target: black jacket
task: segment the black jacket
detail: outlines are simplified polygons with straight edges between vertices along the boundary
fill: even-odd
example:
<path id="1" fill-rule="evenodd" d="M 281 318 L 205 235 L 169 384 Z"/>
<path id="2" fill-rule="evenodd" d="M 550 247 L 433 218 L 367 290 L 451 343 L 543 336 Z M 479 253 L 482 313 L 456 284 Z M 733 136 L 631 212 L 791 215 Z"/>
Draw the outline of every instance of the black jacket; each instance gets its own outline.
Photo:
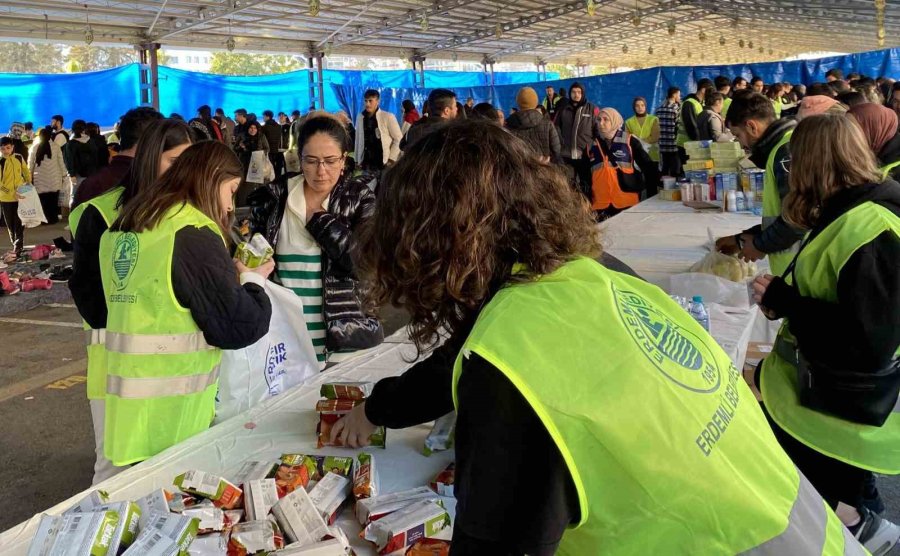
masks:
<path id="1" fill-rule="evenodd" d="M 277 123 L 274 119 L 270 119 L 262 125 L 260 131 L 266 138 L 269 145 L 269 153 L 274 154 L 278 152 L 281 147 L 281 142 L 282 134 L 281 125 Z"/>
<path id="2" fill-rule="evenodd" d="M 754 247 L 764 253 L 774 253 L 788 249 L 805 235 L 804 231 L 792 226 L 779 216 L 771 225 L 764 229 L 759 225 L 744 231 L 753 235 Z M 749 159 L 759 168 L 765 169 L 771 151 L 786 132 L 795 128 L 797 124 L 795 120 L 787 119 L 781 119 L 773 122 L 753 148 Z M 774 172 L 778 191 L 781 199 L 785 198 L 790 190 L 789 179 L 790 155 L 790 142 L 780 148 L 774 157 Z"/>
<path id="3" fill-rule="evenodd" d="M 557 130 L 553 122 L 536 109 L 518 111 L 506 120 L 507 129 L 514 135 L 522 139 L 527 143 L 541 156 L 550 157 L 552 161 L 557 161 L 560 156 L 561 145 Z"/>
<path id="4" fill-rule="evenodd" d="M 881 151 L 877 153 L 879 162 L 882 167 L 900 161 L 900 133 L 898 133 L 882 147 Z M 890 177 L 896 181 L 900 180 L 900 164 L 890 171 Z"/>
<path id="5" fill-rule="evenodd" d="M 175 236 L 171 273 L 172 285 L 176 298 L 182 306 L 188 308 L 209 345 L 225 349 L 238 349 L 251 345 L 267 333 L 271 316 L 271 304 L 263 288 L 253 283 L 238 285 L 234 264 L 218 235 L 209 230 L 188 227 L 178 231 Z M 101 280 L 99 254 L 100 238 L 107 229 L 105 222 L 97 209 L 90 205 L 84 211 L 74 238 L 73 273 L 68 284 L 74 301 L 82 317 L 93 329 L 105 328 L 107 323 L 107 308 Z"/>
<path id="6" fill-rule="evenodd" d="M 365 311 L 362 291 L 351 260 L 350 249 L 354 231 L 374 212 L 375 195 L 368 186 L 366 178 L 343 178 L 330 193 L 328 211 L 316 213 L 305 226 L 322 249 L 323 297 L 323 316 L 326 323 L 326 349 L 331 352 L 371 348 L 381 343 L 385 336 L 380 320 Z M 290 174 L 254 191 L 248 198 L 251 214 L 251 233 L 261 233 L 274 248 L 277 244 L 278 236 L 287 203 L 289 177 L 300 177 L 296 174 Z"/>
<path id="7" fill-rule="evenodd" d="M 800 349 L 812 359 L 828 361 L 836 368 L 867 370 L 884 368 L 893 357 L 900 341 L 900 241 L 892 232 L 885 232 L 857 250 L 842 267 L 837 280 L 837 303 L 803 296 L 778 276 L 770 285 L 761 303 L 781 317 L 786 317 Z M 817 235 L 841 215 L 866 201 L 876 202 L 900 217 L 900 184 L 889 179 L 884 183 L 851 188 L 841 191 L 826 201 L 817 225 L 810 232 L 811 236 Z"/>
<path id="8" fill-rule="evenodd" d="M 442 118 L 428 116 L 420 119 L 411 126 L 407 133 L 401 141 L 400 148 L 404 152 L 421 138 L 450 121 Z"/>
<path id="9" fill-rule="evenodd" d="M 599 121 L 597 117 L 598 109 L 590 102 L 583 100 L 578 103 L 567 101 L 563 104 L 558 105 L 555 123 L 558 130 L 561 147 L 561 154 L 562 158 L 577 159 L 584 158 L 587 149 L 592 145 L 594 138 L 600 136 Z"/>

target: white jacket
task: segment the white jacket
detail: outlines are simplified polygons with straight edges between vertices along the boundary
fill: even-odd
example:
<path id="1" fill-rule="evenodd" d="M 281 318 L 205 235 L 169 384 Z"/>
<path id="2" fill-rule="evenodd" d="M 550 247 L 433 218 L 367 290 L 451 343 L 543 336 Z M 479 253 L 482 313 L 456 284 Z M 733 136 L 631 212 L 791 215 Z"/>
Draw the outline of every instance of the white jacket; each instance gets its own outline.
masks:
<path id="1" fill-rule="evenodd" d="M 28 166 L 32 176 L 33 184 L 38 193 L 46 193 L 60 191 L 66 186 L 66 182 L 67 170 L 64 163 L 62 150 L 56 142 L 51 141 L 50 145 L 51 149 L 51 158 L 43 160 L 39 166 L 36 163 L 36 156 L 40 143 L 33 144 L 29 152 Z"/>
<path id="2" fill-rule="evenodd" d="M 386 164 L 390 160 L 397 161 L 400 156 L 400 143 L 403 137 L 400 127 L 396 118 L 393 114 L 379 109 L 376 113 L 376 118 L 378 126 L 377 130 L 379 134 L 382 144 L 383 156 L 383 163 Z M 357 116 L 356 125 L 355 154 L 356 164 L 361 165 L 363 161 L 365 140 L 364 117 L 362 113 Z"/>

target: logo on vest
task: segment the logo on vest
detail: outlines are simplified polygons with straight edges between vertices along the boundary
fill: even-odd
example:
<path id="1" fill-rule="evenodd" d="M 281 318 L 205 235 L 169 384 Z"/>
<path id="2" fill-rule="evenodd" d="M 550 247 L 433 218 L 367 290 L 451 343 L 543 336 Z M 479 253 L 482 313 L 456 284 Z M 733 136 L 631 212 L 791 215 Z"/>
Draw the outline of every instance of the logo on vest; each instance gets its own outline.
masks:
<path id="1" fill-rule="evenodd" d="M 113 255 L 114 281 L 118 291 L 125 289 L 136 265 L 139 253 L 139 243 L 137 235 L 128 231 L 119 236 L 114 244 Z"/>
<path id="2" fill-rule="evenodd" d="M 711 351 L 700 337 L 676 323 L 642 297 L 634 293 L 612 287 L 619 313 L 625 326 L 635 343 L 659 371 L 671 381 L 688 390 L 699 393 L 709 394 L 717 391 L 721 384 L 721 373 Z"/>

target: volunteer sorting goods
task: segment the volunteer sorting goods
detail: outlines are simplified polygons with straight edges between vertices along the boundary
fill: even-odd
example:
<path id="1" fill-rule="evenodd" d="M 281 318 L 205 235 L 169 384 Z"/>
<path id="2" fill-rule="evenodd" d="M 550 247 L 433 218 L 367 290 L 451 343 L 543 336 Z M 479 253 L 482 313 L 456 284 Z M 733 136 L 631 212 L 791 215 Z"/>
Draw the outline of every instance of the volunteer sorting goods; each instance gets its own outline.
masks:
<path id="1" fill-rule="evenodd" d="M 693 318 L 656 286 L 607 269 L 594 260 L 601 248 L 590 209 L 558 170 L 541 164 L 522 142 L 491 122 L 455 122 L 424 137 L 383 177 L 373 218 L 362 232 L 356 252 L 374 305 L 390 302 L 411 313 L 410 335 L 421 353 L 435 346 L 440 334 L 449 333 L 449 340 L 401 376 L 380 380 L 370 398 L 335 426 L 333 436 L 360 446 L 378 424 L 398 428 L 424 423 L 457 409 L 454 554 L 732 554 L 746 552 L 776 555 L 861 554 L 865 553 L 779 446 L 758 404 L 726 354 Z"/>

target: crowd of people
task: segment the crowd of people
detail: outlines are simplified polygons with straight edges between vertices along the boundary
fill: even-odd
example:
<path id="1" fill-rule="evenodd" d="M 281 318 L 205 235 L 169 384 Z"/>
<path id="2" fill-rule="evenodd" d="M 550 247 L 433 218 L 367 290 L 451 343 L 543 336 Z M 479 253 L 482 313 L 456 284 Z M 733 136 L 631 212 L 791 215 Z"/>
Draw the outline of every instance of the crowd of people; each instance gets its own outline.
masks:
<path id="1" fill-rule="evenodd" d="M 17 142 L 30 138 L 22 125 L 0 140 L 0 200 L 17 257 L 23 246 L 15 209 L 15 186 L 33 179 L 54 208 L 68 209 L 75 256 L 69 288 L 89 331 L 87 387 L 95 433 L 95 484 L 208 428 L 213 417 L 221 351 L 249 346 L 267 333 L 272 308 L 264 284 L 274 279 L 302 299 L 304 319 L 323 371 L 384 341 L 377 309 L 391 303 L 410 314 L 409 335 L 423 358 L 401 376 L 380 380 L 371 395 L 331 431 L 347 446 L 363 446 L 375 427 L 408 428 L 457 410 L 454 554 L 753 553 L 777 555 L 886 554 L 900 537 L 900 527 L 880 517 L 885 508 L 872 473 L 900 474 L 900 206 L 899 89 L 888 80 L 829 74 L 829 82 L 804 87 L 742 79 L 701 80 L 684 100 L 674 87 L 653 115 L 645 98 L 635 98 L 631 116 L 591 103 L 579 82 L 541 98 L 533 88 L 522 87 L 510 114 L 442 88 L 432 91 L 421 111 L 405 100 L 401 118 L 381 110 L 378 90 L 366 90 L 360 115 L 263 111 L 262 122 L 242 108 L 231 117 L 203 105 L 191 121 L 138 107 L 121 116 L 114 136 L 101 143 L 94 125 L 76 120 L 69 135 L 56 115 L 24 157 Z M 718 250 L 753 261 L 768 256 L 772 273 L 755 278 L 752 292 L 767 318 L 786 318 L 774 348 L 747 385 L 717 343 L 667 295 L 603 253 L 596 223 L 656 193 L 662 176 L 681 176 L 687 140 L 739 141 L 766 175 L 762 224 L 716 242 Z M 252 269 L 232 259 L 236 241 L 258 232 L 274 247 L 274 260 Z M 272 168 L 263 184 L 247 183 L 253 153 L 263 151 Z"/>

